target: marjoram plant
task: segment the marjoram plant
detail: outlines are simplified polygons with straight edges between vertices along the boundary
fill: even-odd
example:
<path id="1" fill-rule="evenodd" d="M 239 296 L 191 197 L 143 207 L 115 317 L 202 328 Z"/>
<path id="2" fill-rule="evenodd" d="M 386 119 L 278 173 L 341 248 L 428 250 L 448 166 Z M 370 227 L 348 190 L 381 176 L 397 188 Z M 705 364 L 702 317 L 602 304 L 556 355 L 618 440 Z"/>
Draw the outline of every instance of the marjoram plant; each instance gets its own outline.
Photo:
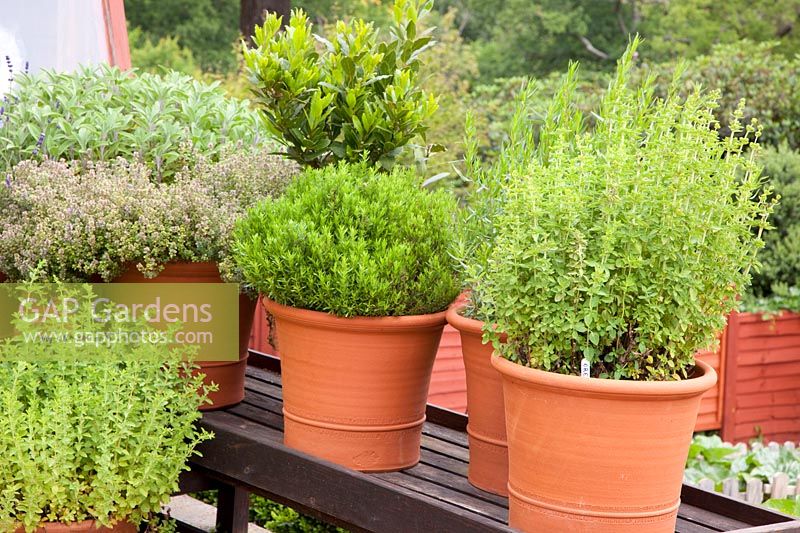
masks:
<path id="1" fill-rule="evenodd" d="M 420 88 L 418 72 L 421 54 L 432 45 L 431 28 L 418 31 L 419 22 L 431 9 L 431 0 L 396 0 L 394 7 L 394 23 L 385 39 L 372 24 L 359 19 L 338 22 L 330 38 L 313 34 L 311 22 L 302 10 L 294 10 L 288 25 L 281 31 L 281 18 L 268 13 L 264 26 L 256 27 L 254 39 L 255 48 L 246 48 L 244 54 L 246 69 L 270 131 L 285 145 L 289 157 L 304 165 L 317 168 L 341 160 L 358 163 L 363 157 L 388 169 L 405 146 L 417 136 L 425 136 L 426 120 L 437 108 L 436 99 Z"/>
<path id="2" fill-rule="evenodd" d="M 27 531 L 37 531 L 42 522 L 61 523 L 94 520 L 105 526 L 124 520 L 137 525 L 143 520 L 150 521 L 178 488 L 178 478 L 199 443 L 213 436 L 196 425 L 201 415 L 198 408 L 207 398 L 202 376 L 194 373 L 193 350 L 156 342 L 97 342 L 105 332 L 138 333 L 142 339 L 155 329 L 145 321 L 126 323 L 96 321 L 92 305 L 96 297 L 89 285 L 47 285 L 26 283 L 9 290 L 23 302 L 59 302 L 71 302 L 73 313 L 55 319 L 31 321 L 18 313 L 13 322 L 19 334 L 0 341 L 0 531 L 14 531 L 20 524 Z"/>
<path id="3" fill-rule="evenodd" d="M 396 316 L 431 313 L 443 310 L 453 301 L 459 289 L 452 249 L 456 236 L 456 200 L 446 191 L 430 191 L 422 187 L 413 171 L 396 167 L 389 173 L 380 172 L 370 163 L 349 164 L 341 162 L 321 169 L 307 169 L 291 184 L 280 198 L 266 200 L 250 210 L 247 216 L 237 223 L 234 233 L 233 256 L 251 288 L 278 303 L 298 308 L 331 313 L 338 316 Z"/>
<path id="4" fill-rule="evenodd" d="M 757 160 L 759 127 L 740 124 L 741 109 L 730 121 L 731 135 L 720 140 L 713 112 L 719 95 L 695 89 L 685 99 L 677 94 L 677 78 L 663 100 L 653 96 L 653 77 L 634 87 L 630 82 L 630 71 L 638 40 L 634 40 L 618 64 L 617 71 L 597 110 L 593 130 L 589 133 L 574 100 L 575 68 L 571 68 L 548 111 L 527 169 L 508 182 L 504 207 L 495 224 L 497 235 L 486 271 L 480 280 L 487 333 L 499 355 L 531 368 L 580 376 L 582 359 L 588 360 L 592 377 L 640 380 L 678 380 L 691 376 L 696 350 L 715 344 L 715 335 L 725 325 L 725 315 L 737 306 L 737 296 L 747 287 L 771 207 Z M 500 344 L 500 331 L 508 335 L 508 343 Z"/>

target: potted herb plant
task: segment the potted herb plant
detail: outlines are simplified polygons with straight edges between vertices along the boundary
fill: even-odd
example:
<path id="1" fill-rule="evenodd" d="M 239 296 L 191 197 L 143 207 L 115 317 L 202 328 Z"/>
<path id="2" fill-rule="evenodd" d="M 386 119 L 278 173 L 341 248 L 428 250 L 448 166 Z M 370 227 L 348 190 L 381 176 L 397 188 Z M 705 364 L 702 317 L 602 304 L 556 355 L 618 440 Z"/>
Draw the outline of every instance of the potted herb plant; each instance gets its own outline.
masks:
<path id="1" fill-rule="evenodd" d="M 207 400 L 202 378 L 192 373 L 191 352 L 158 343 L 94 343 L 89 340 L 106 331 L 108 325 L 96 321 L 92 310 L 93 292 L 67 285 L 56 291 L 28 283 L 8 296 L 24 298 L 26 310 L 57 297 L 80 303 L 66 320 L 30 321 L 19 314 L 13 323 L 20 334 L 0 342 L 0 530 L 20 533 L 38 531 L 84 532 L 97 531 L 134 533 L 144 521 L 148 532 L 156 530 L 157 516 L 178 487 L 178 478 L 199 443 L 212 437 L 194 423 L 201 417 L 197 407 Z M 113 325 L 119 330 L 140 333 L 149 329 L 146 322 Z M 34 337 L 37 333 L 59 341 L 43 342 Z"/>
<path id="2" fill-rule="evenodd" d="M 486 169 L 478 159 L 475 127 L 471 116 L 467 116 L 465 149 L 466 176 L 469 180 L 466 196 L 467 205 L 457 254 L 466 284 L 464 296 L 452 305 L 446 315 L 448 323 L 459 332 L 466 376 L 468 424 L 467 430 L 470 450 L 468 473 L 469 482 L 479 488 L 503 496 L 507 495 L 508 471 L 508 454 L 503 404 L 502 382 L 499 375 L 491 365 L 493 347 L 483 336 L 484 329 L 481 278 L 487 267 L 495 236 L 494 222 L 503 209 L 505 185 L 510 177 L 524 171 L 534 139 L 534 133 L 527 123 L 529 102 L 534 90 L 533 86 L 525 85 L 519 95 L 508 138 L 495 162 Z"/>
<path id="3" fill-rule="evenodd" d="M 431 28 L 418 31 L 419 23 L 432 9 L 432 0 L 395 0 L 393 7 L 393 22 L 387 35 L 382 35 L 372 24 L 359 19 L 337 22 L 331 36 L 314 34 L 307 16 L 302 10 L 294 10 L 286 27 L 282 29 L 282 19 L 274 14 L 267 14 L 264 25 L 255 27 L 254 46 L 244 50 L 245 66 L 255 95 L 262 108 L 268 129 L 285 148 L 288 156 L 302 165 L 317 168 L 340 161 L 356 162 L 365 159 L 388 169 L 411 141 L 424 135 L 428 128 L 426 121 L 437 109 L 436 98 L 421 88 L 419 79 L 420 57 L 433 45 Z"/>
<path id="4" fill-rule="evenodd" d="M 445 321 L 445 311 L 459 291 L 451 247 L 456 236 L 456 200 L 446 192 L 425 190 L 412 171 L 397 167 L 390 173 L 382 172 L 367 162 L 352 164 L 343 162 L 320 169 L 306 169 L 279 198 L 265 201 L 253 208 L 235 227 L 234 257 L 248 284 L 262 295 L 265 307 L 273 315 L 282 365 L 285 436 L 286 445 L 362 471 L 386 471 L 406 468 L 417 463 L 431 369 Z"/>
<path id="5" fill-rule="evenodd" d="M 523 530 L 674 531 L 683 469 L 702 393 L 716 382 L 712 368 L 694 359 L 697 351 L 713 344 L 741 290 L 747 286 L 771 205 L 761 187 L 760 168 L 756 162 L 758 129 L 731 119 L 732 134 L 720 140 L 713 112 L 717 95 L 696 90 L 680 98 L 676 82 L 663 100 L 653 97 L 652 77 L 633 87 L 628 78 L 638 39 L 625 52 L 597 111 L 593 130 L 588 133 L 574 101 L 575 67 L 570 69 L 541 126 L 538 143 L 523 178 L 508 180 L 504 209 L 495 222 L 497 235 L 481 284 L 487 336 L 492 340 L 497 356 L 491 362 L 502 375 L 509 449 L 510 525 Z"/>
<path id="6" fill-rule="evenodd" d="M 7 272 L 12 280 L 27 279 L 32 271 L 42 269 L 44 275 L 67 281 L 95 280 L 135 283 L 207 283 L 238 282 L 241 278 L 228 259 L 233 223 L 256 201 L 279 193 L 294 173 L 294 165 L 280 157 L 241 148 L 237 151 L 226 153 L 215 163 L 199 155 L 192 168 L 186 168 L 173 175 L 169 183 L 158 182 L 146 164 L 119 159 L 110 163 L 35 161 L 23 161 L 11 171 L 5 186 L 0 186 L 0 270 Z M 244 378 L 250 329 L 256 304 L 255 294 L 241 294 L 239 305 L 240 332 L 238 357 L 232 361 L 199 361 L 207 380 L 220 385 L 204 408 L 218 408 L 240 402 L 244 394 Z"/>

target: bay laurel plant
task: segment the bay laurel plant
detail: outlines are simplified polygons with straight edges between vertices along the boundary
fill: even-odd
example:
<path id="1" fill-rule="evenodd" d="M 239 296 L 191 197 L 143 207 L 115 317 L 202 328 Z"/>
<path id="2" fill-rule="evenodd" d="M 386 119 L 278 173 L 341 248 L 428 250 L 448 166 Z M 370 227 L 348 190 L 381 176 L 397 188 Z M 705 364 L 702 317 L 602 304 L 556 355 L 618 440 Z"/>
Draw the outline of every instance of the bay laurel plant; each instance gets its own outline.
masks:
<path id="1" fill-rule="evenodd" d="M 255 290 L 278 303 L 298 308 L 326 312 L 342 317 L 414 315 L 442 311 L 453 301 L 459 290 L 452 250 L 456 235 L 457 203 L 447 192 L 426 190 L 413 171 L 397 167 L 387 174 L 367 162 L 349 164 L 341 162 L 321 169 L 306 169 L 287 189 L 283 196 L 265 201 L 250 209 L 247 216 L 237 223 L 234 234 L 233 255 L 247 283 Z"/>
<path id="2" fill-rule="evenodd" d="M 575 105 L 575 67 L 570 69 L 553 101 L 539 133 L 538 144 L 524 172 L 508 182 L 504 207 L 495 224 L 497 237 L 481 282 L 487 321 L 486 331 L 499 355 L 529 367 L 565 374 L 580 375 L 581 359 L 589 360 L 592 377 L 641 380 L 677 380 L 691 376 L 696 350 L 712 345 L 727 313 L 737 306 L 737 297 L 748 284 L 771 204 L 763 187 L 757 160 L 759 127 L 740 123 L 741 110 L 730 120 L 731 134 L 720 140 L 713 112 L 719 95 L 696 89 L 684 98 L 678 95 L 676 81 L 663 99 L 654 98 L 652 77 L 635 86 L 630 81 L 630 71 L 637 43 L 635 39 L 622 58 L 596 112 L 593 131 L 586 131 L 584 118 Z M 500 331 L 508 335 L 508 343 L 500 344 Z"/>
<path id="3" fill-rule="evenodd" d="M 158 183 L 152 169 L 143 163 L 120 158 L 110 162 L 89 162 L 23 161 L 11 170 L 0 188 L 0 270 L 14 280 L 26 280 L 33 271 L 66 281 L 103 279 L 110 282 L 133 263 L 148 278 L 157 275 L 166 263 L 176 261 L 228 263 L 234 222 L 252 205 L 264 198 L 280 194 L 297 170 L 295 164 L 279 156 L 237 145 L 236 149 L 224 151 L 216 163 L 200 155 L 192 167 L 177 171 L 170 183 Z M 229 281 L 236 281 L 236 270 L 232 266 L 223 272 Z"/>
<path id="4" fill-rule="evenodd" d="M 394 19 L 387 35 L 382 35 L 372 24 L 359 19 L 336 22 L 331 36 L 314 35 L 308 16 L 301 10 L 294 10 L 287 26 L 281 31 L 281 18 L 269 13 L 263 25 L 255 28 L 254 47 L 244 50 L 245 65 L 255 94 L 262 107 L 269 129 L 286 148 L 288 156 L 304 165 L 318 167 L 341 160 L 355 162 L 364 158 L 388 168 L 408 143 L 427 129 L 425 122 L 437 108 L 435 98 L 421 89 L 418 71 L 422 53 L 432 45 L 431 29 L 420 30 L 420 20 L 431 11 L 431 0 L 396 0 L 393 9 Z"/>
<path id="5" fill-rule="evenodd" d="M 12 89 L 0 105 L 0 164 L 8 168 L 26 159 L 43 160 L 111 161 L 119 157 L 143 163 L 150 168 L 157 181 L 168 181 L 184 167 L 193 165 L 199 155 L 215 161 L 225 148 L 238 144 L 248 147 L 273 145 L 259 115 L 244 101 L 226 97 L 216 83 L 206 84 L 176 72 L 169 72 L 163 76 L 145 73 L 136 75 L 106 66 L 82 67 L 71 73 L 44 71 L 34 74 L 17 74 Z"/>
<path id="6" fill-rule="evenodd" d="M 144 338 L 153 327 L 143 321 L 121 325 L 95 321 L 91 305 L 95 297 L 90 286 L 59 285 L 54 291 L 51 286 L 26 284 L 14 289 L 19 298 L 72 298 L 69 319 L 28 322 L 19 314 L 13 322 L 20 334 L 0 341 L 0 531 L 14 531 L 18 524 L 33 532 L 43 522 L 62 523 L 93 519 L 106 526 L 121 520 L 136 524 L 157 514 L 178 488 L 178 477 L 198 444 L 213 436 L 195 424 L 201 416 L 198 407 L 208 400 L 201 376 L 193 373 L 193 350 L 160 343 L 75 343 L 78 333 L 85 341 L 113 327 L 137 332 Z"/>

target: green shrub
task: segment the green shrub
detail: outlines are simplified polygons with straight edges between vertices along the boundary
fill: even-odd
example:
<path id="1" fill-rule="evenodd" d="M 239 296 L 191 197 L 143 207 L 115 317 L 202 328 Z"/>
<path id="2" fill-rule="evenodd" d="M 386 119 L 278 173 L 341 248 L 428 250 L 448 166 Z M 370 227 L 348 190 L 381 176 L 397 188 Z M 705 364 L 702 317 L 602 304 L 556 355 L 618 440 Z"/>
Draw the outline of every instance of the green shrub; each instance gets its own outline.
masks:
<path id="1" fill-rule="evenodd" d="M 686 73 L 682 80 L 682 90 L 685 95 L 691 93 L 694 86 L 698 85 L 720 91 L 716 116 L 721 124 L 720 134 L 725 137 L 729 132 L 729 120 L 741 99 L 745 99 L 744 116 L 746 120 L 756 117 L 763 126 L 762 143 L 771 144 L 787 141 L 792 147 L 800 144 L 800 81 L 797 75 L 800 64 L 800 58 L 789 59 L 778 51 L 779 43 L 773 42 L 755 43 L 746 39 L 738 42 L 713 47 L 709 53 L 686 62 Z M 662 72 L 661 81 L 669 82 L 678 64 L 673 62 L 657 66 L 656 70 Z M 664 83 L 660 90 L 662 97 L 668 84 Z"/>
<path id="2" fill-rule="evenodd" d="M 141 28 L 133 28 L 129 33 L 130 50 L 132 66 L 141 72 L 161 73 L 166 70 L 171 70 L 190 75 L 198 74 L 199 69 L 190 50 L 180 46 L 177 38 L 166 36 L 161 38 L 154 42 L 142 32 Z"/>
<path id="3" fill-rule="evenodd" d="M 18 318 L 13 322 L 21 334 L 0 342 L 0 531 L 14 531 L 14 524 L 23 524 L 27 531 L 36 531 L 40 522 L 67 522 L 95 519 L 104 524 L 127 519 L 135 524 L 161 511 L 161 507 L 178 488 L 178 478 L 197 445 L 212 436 L 195 425 L 206 397 L 201 376 L 192 376 L 191 352 L 157 343 L 134 343 L 86 344 L 79 348 L 68 340 L 50 342 L 31 340 L 30 334 L 63 335 L 76 330 L 87 337 L 112 327 L 141 333 L 153 330 L 147 322 L 111 325 L 95 321 L 91 305 L 95 298 L 90 289 L 63 288 L 55 292 L 27 284 L 17 294 L 22 298 L 52 296 L 75 299 L 81 309 L 64 322 L 51 320 L 34 324 Z"/>
<path id="4" fill-rule="evenodd" d="M 85 168 L 76 163 L 24 161 L 15 167 L 0 186 L 0 270 L 14 280 L 25 280 L 35 271 L 66 281 L 90 280 L 97 276 L 109 282 L 134 263 L 148 277 L 156 276 L 166 263 L 173 261 L 224 262 L 223 272 L 227 280 L 238 281 L 238 271 L 227 262 L 234 223 L 245 214 L 247 208 L 264 198 L 279 195 L 295 172 L 297 165 L 281 157 L 240 147 L 213 163 L 199 156 L 193 168 L 180 171 L 170 183 L 156 183 L 150 170 L 140 163 L 117 160 L 111 163 L 90 163 Z"/>
<path id="5" fill-rule="evenodd" d="M 501 355 L 520 364 L 557 373 L 580 375 L 581 359 L 588 359 L 593 377 L 647 380 L 685 379 L 694 366 L 694 352 L 715 343 L 715 333 L 724 326 L 726 314 L 736 306 L 737 295 L 749 284 L 749 269 L 762 242 L 755 229 L 764 227 L 770 206 L 764 195 L 757 194 L 761 184 L 754 130 L 731 120 L 732 136 L 719 139 L 712 112 L 717 96 L 696 91 L 684 99 L 673 89 L 664 101 L 653 97 L 652 78 L 635 87 L 629 82 L 631 63 L 638 41 L 634 41 L 618 65 L 617 73 L 597 109 L 594 129 L 589 133 L 575 102 L 575 68 L 570 70 L 548 112 L 526 171 L 509 180 L 503 210 L 494 224 L 497 235 L 486 273 L 480 279 L 488 323 L 497 327 L 487 333 Z M 498 331 L 508 334 L 508 343 L 500 344 Z"/>
<path id="6" fill-rule="evenodd" d="M 302 10 L 294 11 L 288 26 L 281 32 L 281 19 L 273 14 L 268 15 L 263 26 L 257 27 L 254 38 L 256 48 L 244 50 L 247 71 L 271 132 L 286 146 L 289 156 L 302 164 L 318 167 L 341 160 L 353 162 L 366 158 L 388 168 L 404 146 L 426 131 L 425 120 L 437 109 L 435 99 L 420 88 L 418 79 L 419 57 L 431 44 L 430 30 L 417 31 L 420 20 L 430 9 L 428 0 L 396 0 L 393 23 L 387 38 L 383 39 L 373 25 L 360 19 L 337 23 L 330 39 L 313 34 L 311 24 Z"/>
<path id="7" fill-rule="evenodd" d="M 137 76 L 109 67 L 86 67 L 71 74 L 46 71 L 32 75 L 17 75 L 14 87 L 0 116 L 0 162 L 8 168 L 23 160 L 44 158 L 89 161 L 111 161 L 118 157 L 141 161 L 151 168 L 157 181 L 168 180 L 184 166 L 192 166 L 200 154 L 215 160 L 224 147 L 241 144 L 247 147 L 260 146 L 269 140 L 258 115 L 245 102 L 225 97 L 215 84 L 207 85 L 175 72 L 161 76 L 145 73 Z"/>
<path id="8" fill-rule="evenodd" d="M 323 169 L 306 171 L 290 185 L 282 198 L 263 202 L 249 211 L 248 216 L 237 224 L 234 234 L 234 257 L 248 283 L 258 292 L 279 303 L 299 308 L 327 312 L 340 316 L 393 316 L 429 313 L 445 309 L 459 291 L 454 262 L 450 254 L 455 237 L 456 202 L 447 192 L 424 190 L 412 171 L 397 169 L 385 175 L 367 163 L 351 164 L 340 163 Z"/>
<path id="9" fill-rule="evenodd" d="M 775 208 L 770 220 L 773 228 L 764 234 L 765 248 L 758 254 L 762 265 L 760 271 L 753 275 L 752 294 L 757 297 L 769 297 L 776 293 L 780 293 L 789 287 L 800 287 L 800 154 L 783 143 L 777 147 L 768 147 L 761 153 L 760 162 L 764 167 L 764 173 L 768 178 L 774 195 L 780 196 L 780 202 Z"/>

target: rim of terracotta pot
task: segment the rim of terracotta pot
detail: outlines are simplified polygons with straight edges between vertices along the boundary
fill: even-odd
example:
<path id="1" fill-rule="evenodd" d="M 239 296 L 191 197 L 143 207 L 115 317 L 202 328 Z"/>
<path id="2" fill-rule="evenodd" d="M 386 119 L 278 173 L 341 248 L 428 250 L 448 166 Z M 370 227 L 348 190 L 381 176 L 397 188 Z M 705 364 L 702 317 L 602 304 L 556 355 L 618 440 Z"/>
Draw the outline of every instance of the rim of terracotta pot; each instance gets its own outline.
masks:
<path id="1" fill-rule="evenodd" d="M 560 374 L 531 368 L 513 362 L 501 357 L 495 352 L 491 359 L 492 365 L 501 373 L 510 378 L 534 384 L 538 386 L 572 391 L 579 394 L 625 396 L 637 397 L 672 398 L 679 396 L 695 396 L 713 387 L 717 379 L 716 373 L 711 366 L 702 361 L 695 360 L 695 368 L 702 371 L 701 375 L 678 381 L 639 381 L 591 378 Z"/>
<path id="2" fill-rule="evenodd" d="M 482 321 L 464 316 L 461 314 L 467 307 L 466 302 L 462 301 L 457 301 L 449 307 L 446 313 L 447 322 L 457 330 L 464 331 L 471 333 L 482 334 L 482 331 L 484 323 Z"/>
<path id="3" fill-rule="evenodd" d="M 446 323 L 446 310 L 434 313 L 418 315 L 375 317 L 339 317 L 329 313 L 297 308 L 280 304 L 263 296 L 262 303 L 266 310 L 277 317 L 297 323 L 312 325 L 318 327 L 341 330 L 360 331 L 393 330 L 408 330 L 429 327 L 433 328 L 438 327 Z"/>

